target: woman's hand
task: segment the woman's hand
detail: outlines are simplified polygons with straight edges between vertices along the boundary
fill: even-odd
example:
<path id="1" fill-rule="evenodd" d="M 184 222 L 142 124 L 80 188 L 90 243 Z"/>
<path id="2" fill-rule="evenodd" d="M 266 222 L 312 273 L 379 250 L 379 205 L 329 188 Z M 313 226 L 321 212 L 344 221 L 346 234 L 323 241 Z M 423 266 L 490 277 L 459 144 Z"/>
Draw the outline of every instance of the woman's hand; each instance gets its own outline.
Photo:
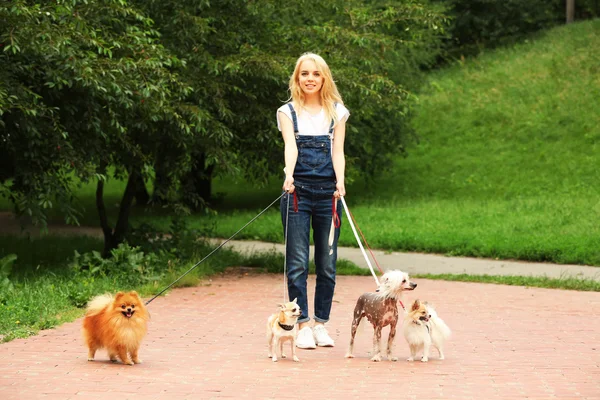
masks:
<path id="1" fill-rule="evenodd" d="M 295 187 L 293 183 L 295 181 L 294 180 L 293 176 L 287 176 L 285 180 L 282 187 L 283 190 L 289 192 L 289 193 L 293 193 L 295 191 Z"/>
<path id="2" fill-rule="evenodd" d="M 343 181 L 338 181 L 336 184 L 336 189 L 337 189 L 333 194 L 336 199 L 339 199 L 341 195 L 342 196 L 345 196 L 346 194 L 345 185 Z"/>

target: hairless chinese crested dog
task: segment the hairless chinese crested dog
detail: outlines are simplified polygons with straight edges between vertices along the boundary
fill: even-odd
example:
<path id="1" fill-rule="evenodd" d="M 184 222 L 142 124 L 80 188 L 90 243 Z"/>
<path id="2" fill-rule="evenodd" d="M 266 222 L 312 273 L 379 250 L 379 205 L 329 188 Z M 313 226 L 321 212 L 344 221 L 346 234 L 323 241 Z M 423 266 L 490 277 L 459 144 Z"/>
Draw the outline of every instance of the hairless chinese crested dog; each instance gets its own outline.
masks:
<path id="1" fill-rule="evenodd" d="M 360 322 L 364 316 L 374 326 L 373 351 L 372 361 L 381 361 L 381 343 L 382 329 L 390 324 L 390 330 L 388 338 L 387 354 L 388 360 L 397 361 L 397 357 L 392 357 L 392 349 L 398 321 L 398 311 L 397 302 L 401 300 L 403 292 L 409 290 L 414 290 L 418 284 L 410 282 L 408 274 L 398 270 L 386 272 L 381 278 L 380 286 L 376 292 L 368 292 L 361 295 L 358 299 L 354 311 L 349 348 L 346 357 L 353 358 L 353 351 L 354 341 L 357 329 Z"/>

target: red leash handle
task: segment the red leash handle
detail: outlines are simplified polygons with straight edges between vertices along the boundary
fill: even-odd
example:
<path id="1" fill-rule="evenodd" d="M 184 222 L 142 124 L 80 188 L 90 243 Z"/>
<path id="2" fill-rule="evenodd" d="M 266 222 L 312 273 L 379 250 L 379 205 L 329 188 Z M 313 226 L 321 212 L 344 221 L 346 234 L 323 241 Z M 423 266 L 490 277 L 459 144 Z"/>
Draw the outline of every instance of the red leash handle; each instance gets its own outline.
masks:
<path id="1" fill-rule="evenodd" d="M 294 212 L 298 212 L 298 198 L 297 193 L 295 190 L 293 193 L 293 200 L 294 208 Z"/>
<path id="2" fill-rule="evenodd" d="M 337 212 L 337 202 L 335 196 L 333 196 L 332 199 L 332 215 L 334 226 L 335 228 L 339 228 L 341 224 L 341 222 L 339 216 Z"/>

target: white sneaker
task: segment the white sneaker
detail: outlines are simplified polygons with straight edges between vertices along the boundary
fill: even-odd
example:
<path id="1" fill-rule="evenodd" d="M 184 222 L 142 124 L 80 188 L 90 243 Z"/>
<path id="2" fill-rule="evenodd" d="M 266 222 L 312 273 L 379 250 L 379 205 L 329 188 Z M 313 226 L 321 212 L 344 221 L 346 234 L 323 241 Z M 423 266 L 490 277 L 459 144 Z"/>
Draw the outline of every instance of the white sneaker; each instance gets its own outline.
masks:
<path id="1" fill-rule="evenodd" d="M 323 325 L 317 325 L 313 328 L 313 332 L 316 344 L 319 346 L 326 347 L 333 347 L 334 345 L 334 341 L 329 335 L 326 329 Z"/>
<path id="2" fill-rule="evenodd" d="M 316 345 L 314 340 L 313 333 L 310 327 L 306 326 L 300 330 L 297 335 L 296 343 L 296 347 L 303 349 L 315 349 Z"/>

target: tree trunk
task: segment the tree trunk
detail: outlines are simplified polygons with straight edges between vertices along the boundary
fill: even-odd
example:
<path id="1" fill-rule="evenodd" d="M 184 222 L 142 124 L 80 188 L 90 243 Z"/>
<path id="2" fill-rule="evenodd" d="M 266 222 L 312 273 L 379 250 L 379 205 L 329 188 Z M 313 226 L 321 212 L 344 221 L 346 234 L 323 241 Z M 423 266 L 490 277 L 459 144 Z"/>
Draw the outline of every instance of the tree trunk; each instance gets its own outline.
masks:
<path id="1" fill-rule="evenodd" d="M 156 204 L 162 205 L 168 203 L 167 195 L 170 184 L 170 180 L 166 171 L 166 168 L 163 162 L 159 158 L 155 164 L 155 174 L 154 187 L 152 197 L 152 202 Z"/>
<path id="2" fill-rule="evenodd" d="M 112 248 L 116 247 L 113 241 L 113 236 L 112 229 L 109 225 L 104 202 L 103 197 L 104 181 L 100 180 L 97 182 L 96 197 L 96 204 L 99 216 L 100 222 L 101 227 L 104 235 L 104 248 L 102 254 L 103 257 L 107 258 L 110 254 Z"/>
<path id="3" fill-rule="evenodd" d="M 130 173 L 126 188 L 122 198 L 119 210 L 117 222 L 113 231 L 109 225 L 103 198 L 104 181 L 98 181 L 96 193 L 96 203 L 100 219 L 100 223 L 104 234 L 104 249 L 102 254 L 105 258 L 110 256 L 112 250 L 125 240 L 125 236 L 129 227 L 129 223 L 128 219 L 135 195 L 136 181 L 139 179 L 138 172 L 134 170 Z"/>
<path id="4" fill-rule="evenodd" d="M 196 192 L 203 200 L 207 202 L 211 199 L 212 185 L 212 175 L 214 168 L 214 166 L 205 167 L 205 157 L 203 153 L 199 158 L 194 164 L 192 171 L 192 177 L 196 191 Z"/>
<path id="5" fill-rule="evenodd" d="M 135 192 L 134 196 L 137 205 L 145 205 L 149 203 L 150 197 L 148 192 L 143 178 L 141 172 L 138 170 L 135 175 L 136 176 L 135 181 Z"/>
<path id="6" fill-rule="evenodd" d="M 199 153 L 194 158 L 192 168 L 190 172 L 184 179 L 183 186 L 187 194 L 184 200 L 191 208 L 198 209 L 201 204 L 199 199 L 204 202 L 209 202 L 211 198 L 212 186 L 212 174 L 214 170 L 214 166 L 205 166 L 206 157 L 204 153 Z"/>
<path id="7" fill-rule="evenodd" d="M 566 0 L 566 23 L 568 24 L 573 22 L 574 20 L 575 4 L 575 0 Z"/>
<path id="8" fill-rule="evenodd" d="M 137 170 L 133 170 L 130 174 L 124 194 L 120 204 L 118 218 L 113 234 L 117 245 L 123 242 L 129 226 L 129 216 L 135 195 L 136 183 L 137 179 L 139 179 Z"/>

